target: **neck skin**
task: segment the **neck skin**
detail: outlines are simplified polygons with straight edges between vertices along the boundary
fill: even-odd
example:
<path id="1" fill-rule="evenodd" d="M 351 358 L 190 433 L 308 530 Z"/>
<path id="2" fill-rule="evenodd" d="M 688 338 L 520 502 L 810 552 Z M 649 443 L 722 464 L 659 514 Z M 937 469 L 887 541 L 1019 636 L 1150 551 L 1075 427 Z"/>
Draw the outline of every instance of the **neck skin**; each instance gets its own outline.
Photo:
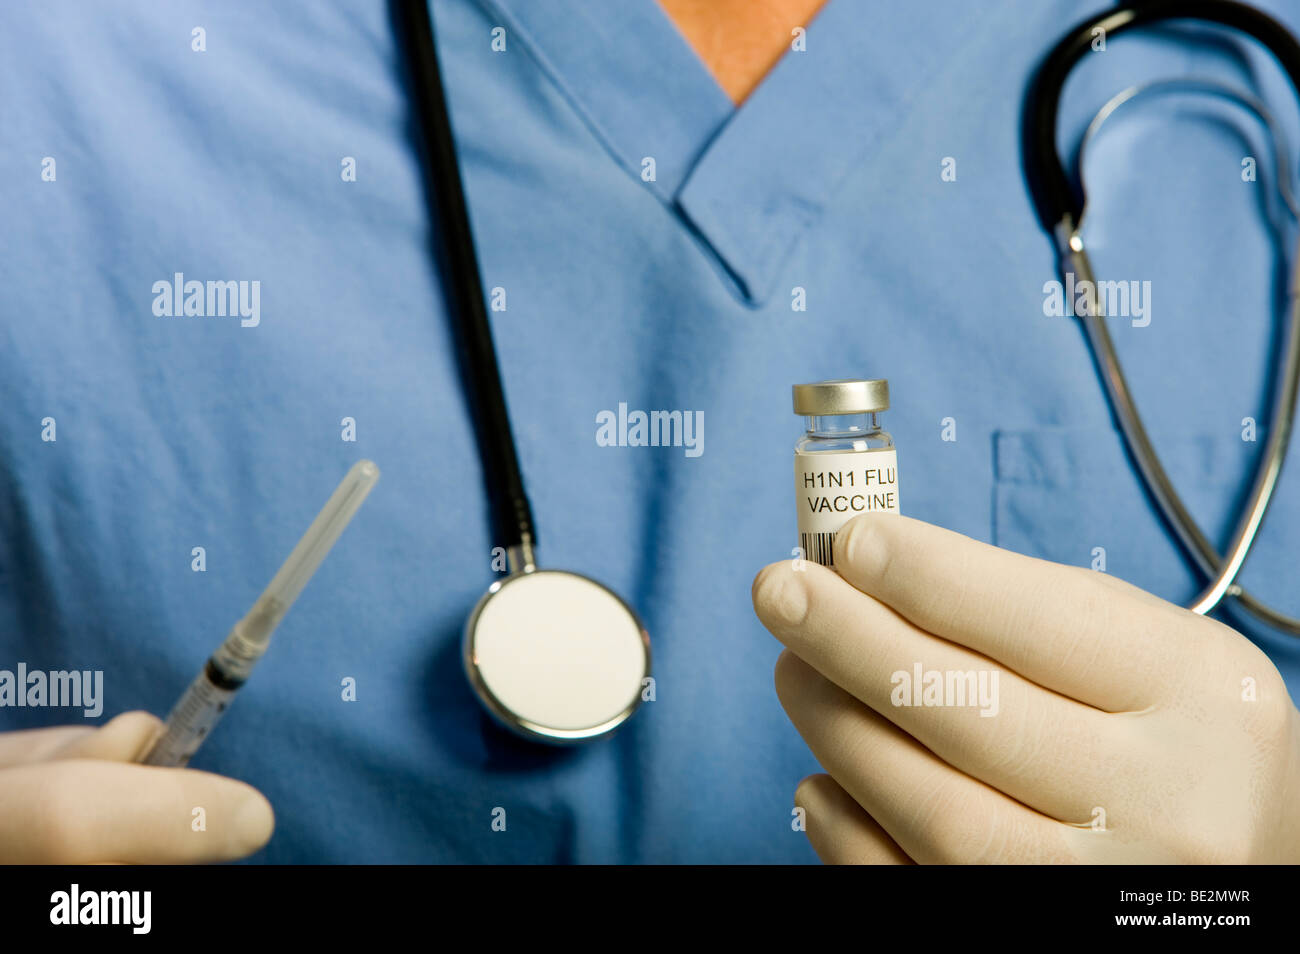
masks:
<path id="1" fill-rule="evenodd" d="M 791 46 L 793 28 L 806 26 L 826 0 L 659 0 L 661 5 L 734 104 L 742 103 L 772 67 Z"/>

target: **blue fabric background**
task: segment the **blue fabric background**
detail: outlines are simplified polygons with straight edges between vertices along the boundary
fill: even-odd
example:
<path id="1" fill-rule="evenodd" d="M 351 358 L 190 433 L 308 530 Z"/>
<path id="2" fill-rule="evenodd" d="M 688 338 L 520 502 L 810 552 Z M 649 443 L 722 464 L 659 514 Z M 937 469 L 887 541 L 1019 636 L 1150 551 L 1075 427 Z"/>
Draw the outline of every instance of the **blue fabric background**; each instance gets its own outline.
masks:
<path id="1" fill-rule="evenodd" d="M 794 786 L 817 766 L 780 709 L 770 675 L 779 649 L 751 613 L 750 579 L 794 544 L 788 461 L 801 424 L 790 412 L 790 384 L 833 377 L 889 377 L 906 513 L 1020 551 L 1084 566 L 1105 546 L 1109 571 L 1171 599 L 1188 599 L 1199 582 L 1164 531 L 1128 464 L 1076 323 L 1042 316 L 1043 283 L 1056 277 L 1051 247 L 1034 220 L 1018 161 L 1019 105 L 1032 68 L 1064 26 L 1100 4 L 1038 0 L 863 5 L 832 0 L 809 27 L 806 52 L 789 53 L 736 113 L 653 0 L 435 0 L 433 7 L 486 287 L 506 289 L 508 310 L 491 315 L 546 564 L 592 574 L 623 594 L 644 616 L 653 639 L 658 695 L 610 743 L 551 752 L 506 737 L 482 715 L 459 669 L 460 626 L 493 575 L 480 471 L 435 268 L 401 56 L 382 3 L 50 3 L 0 7 L 0 667 L 104 669 L 108 716 L 141 706 L 161 715 L 258 593 L 350 463 L 372 457 L 384 478 L 279 632 L 272 649 L 195 766 L 249 780 L 272 799 L 279 828 L 257 861 L 804 862 L 814 855 L 789 822 Z M 1113 326 L 1149 425 L 1190 507 L 1222 546 L 1261 444 L 1240 440 L 1242 417 L 1262 419 L 1279 257 L 1261 212 L 1263 182 L 1241 182 L 1240 159 L 1264 149 L 1250 119 L 1184 104 L 1145 107 L 1107 133 L 1090 160 L 1091 241 L 1102 277 L 1153 281 L 1151 326 Z M 1262 91 L 1296 142 L 1296 105 L 1268 59 L 1249 47 L 1178 29 L 1115 40 L 1070 80 L 1060 139 L 1070 149 L 1091 113 L 1117 89 L 1144 78 L 1208 72 Z M 1291 464 L 1246 579 L 1256 593 L 1296 613 L 1294 536 L 1300 529 L 1300 465 Z M 151 284 L 180 272 L 195 280 L 260 280 L 262 322 L 153 316 Z M 618 406 L 704 411 L 704 452 L 596 446 L 595 415 Z M 1242 626 L 1268 650 L 1295 690 L 1300 684 L 1300 641 Z M 79 719 L 78 713 L 5 709 L 0 729 Z M 1300 28 L 1300 15 L 1277 0 L 1262 5 Z M 193 546 L 206 547 L 207 572 L 190 571 Z M 40 440 L 42 418 L 56 418 L 58 442 Z M 341 679 L 356 678 L 357 702 L 340 701 Z M 957 159 L 958 181 L 941 181 L 942 158 Z M 340 440 L 343 417 L 357 421 L 356 443 Z M 41 181 L 44 156 L 57 159 L 57 181 Z M 489 827 L 496 806 L 507 808 L 507 832 Z M 191 29 L 202 26 L 207 52 L 191 50 Z M 791 311 L 794 288 L 806 290 L 807 312 Z M 492 28 L 505 28 L 506 51 L 491 50 Z M 644 157 L 656 158 L 656 181 L 641 179 Z M 956 419 L 957 441 L 941 440 L 944 419 Z M 350 155 L 358 181 L 339 176 Z"/>

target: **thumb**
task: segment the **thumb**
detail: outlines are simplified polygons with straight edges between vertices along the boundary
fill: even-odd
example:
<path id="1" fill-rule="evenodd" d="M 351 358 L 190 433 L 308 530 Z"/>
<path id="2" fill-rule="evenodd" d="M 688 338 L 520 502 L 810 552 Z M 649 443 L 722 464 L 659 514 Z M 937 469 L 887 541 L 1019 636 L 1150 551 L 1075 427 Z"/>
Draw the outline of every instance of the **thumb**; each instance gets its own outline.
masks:
<path id="1" fill-rule="evenodd" d="M 156 737 L 163 724 L 156 716 L 144 711 L 131 711 L 119 715 L 92 732 L 80 735 L 70 740 L 50 757 L 54 759 L 97 759 L 120 762 L 132 762 L 143 756 Z"/>

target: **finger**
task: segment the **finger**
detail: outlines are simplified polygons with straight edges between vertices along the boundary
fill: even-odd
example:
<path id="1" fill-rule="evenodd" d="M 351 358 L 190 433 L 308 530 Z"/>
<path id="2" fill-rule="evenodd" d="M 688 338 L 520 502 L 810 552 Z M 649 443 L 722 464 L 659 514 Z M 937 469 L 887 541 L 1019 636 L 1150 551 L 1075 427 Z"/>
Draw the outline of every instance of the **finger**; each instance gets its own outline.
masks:
<path id="1" fill-rule="evenodd" d="M 983 783 L 954 769 L 913 739 L 823 677 L 788 650 L 777 660 L 776 681 L 778 695 L 790 718 L 820 763 L 911 859 L 921 863 L 1063 863 L 1074 859 L 1070 844 L 1077 831 L 1032 810 Z"/>
<path id="2" fill-rule="evenodd" d="M 101 726 L 65 726 L 0 733 L 0 768 L 62 758 L 97 758 L 115 761 L 135 761 L 152 742 L 163 723 L 152 714 L 141 711 L 132 711 L 119 715 Z"/>
<path id="3" fill-rule="evenodd" d="M 52 757 L 62 759 L 89 758 L 132 763 L 142 756 L 155 739 L 162 726 L 162 721 L 150 713 L 142 711 L 132 711 L 119 715 L 89 734 L 80 735 L 70 739 Z"/>
<path id="4" fill-rule="evenodd" d="M 851 587 L 833 571 L 811 563 L 804 572 L 793 572 L 786 562 L 766 568 L 756 580 L 754 606 L 765 626 L 790 649 L 829 680 L 895 724 L 950 765 L 1055 818 L 1071 819 L 1095 803 L 1100 794 L 1085 787 L 1097 765 L 1112 759 L 1127 741 L 1126 724 L 1112 716 L 1037 685 L 975 652 L 922 631 L 883 604 Z"/>
<path id="5" fill-rule="evenodd" d="M 880 600 L 920 628 L 989 656 L 1038 684 L 1111 712 L 1143 710 L 1178 689 L 1171 677 L 1185 671 L 1197 650 L 1192 640 L 1200 629 L 1186 625 L 1191 613 L 1106 574 L 1031 558 L 919 521 L 897 515 L 877 514 L 853 518 L 837 535 L 834 560 L 839 574 L 858 589 Z"/>
<path id="6" fill-rule="evenodd" d="M 262 794 L 242 782 L 195 770 L 151 767 L 90 759 L 74 759 L 14 767 L 0 772 L 0 859 L 6 863 L 77 864 L 104 862 L 163 864 L 234 860 L 258 850 L 270 837 L 274 824 L 272 809 Z"/>
<path id="7" fill-rule="evenodd" d="M 59 726 L 36 729 L 8 731 L 0 734 L 0 769 L 15 765 L 47 760 L 71 742 L 93 734 L 97 730 L 92 726 Z"/>
<path id="8" fill-rule="evenodd" d="M 821 860 L 827 864 L 861 864 L 904 865 L 914 863 L 877 823 L 828 775 L 813 775 L 803 780 L 796 790 L 795 805 L 805 810 L 807 837 Z"/>

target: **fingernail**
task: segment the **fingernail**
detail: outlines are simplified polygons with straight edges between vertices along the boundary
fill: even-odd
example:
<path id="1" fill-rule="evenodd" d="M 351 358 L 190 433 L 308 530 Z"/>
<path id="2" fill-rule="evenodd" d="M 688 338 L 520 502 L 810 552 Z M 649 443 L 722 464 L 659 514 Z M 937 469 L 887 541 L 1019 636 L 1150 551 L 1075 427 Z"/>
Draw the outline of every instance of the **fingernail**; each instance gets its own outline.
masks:
<path id="1" fill-rule="evenodd" d="M 763 578 L 760 583 L 757 602 L 761 605 L 766 614 L 788 627 L 796 627 L 802 624 L 808 612 L 808 599 L 801 573 L 793 569 L 787 564 L 777 564 L 764 571 Z"/>
<path id="2" fill-rule="evenodd" d="M 837 537 L 837 543 L 841 544 L 841 563 L 846 566 L 851 566 L 857 571 L 875 575 L 884 564 L 886 559 L 886 544 L 883 536 L 878 530 L 875 522 L 877 515 L 856 517 L 843 527 Z"/>
<path id="3" fill-rule="evenodd" d="M 251 790 L 235 807 L 232 823 L 232 840 L 240 857 L 249 854 L 261 848 L 269 839 L 274 827 L 274 815 L 269 802 L 259 793 Z"/>

